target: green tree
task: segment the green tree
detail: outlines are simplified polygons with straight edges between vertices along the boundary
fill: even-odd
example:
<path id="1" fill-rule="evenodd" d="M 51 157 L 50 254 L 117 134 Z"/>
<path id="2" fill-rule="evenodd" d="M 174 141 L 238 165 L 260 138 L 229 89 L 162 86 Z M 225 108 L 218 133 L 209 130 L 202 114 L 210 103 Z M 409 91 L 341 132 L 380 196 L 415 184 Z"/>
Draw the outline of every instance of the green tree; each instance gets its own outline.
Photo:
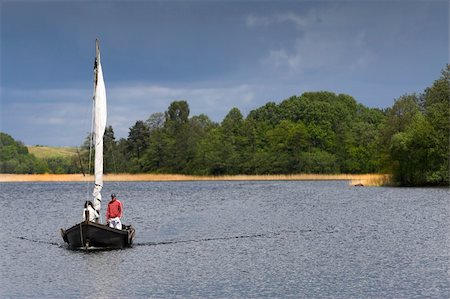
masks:
<path id="1" fill-rule="evenodd" d="M 211 126 L 206 135 L 203 135 L 201 139 L 199 139 L 199 150 L 197 156 L 203 166 L 203 172 L 209 174 L 215 175 L 230 174 L 236 174 L 241 172 L 244 155 L 245 138 L 242 132 L 244 119 L 238 108 L 232 108 L 221 123 L 219 127 Z"/>
<path id="2" fill-rule="evenodd" d="M 104 149 L 104 173 L 110 173 L 125 172 L 126 168 L 126 162 L 125 153 L 120 151 L 118 144 L 115 137 L 114 131 L 111 125 L 106 127 L 103 139 Z"/>
<path id="3" fill-rule="evenodd" d="M 218 125 L 209 119 L 209 117 L 203 114 L 192 117 L 189 122 L 192 135 L 191 142 L 193 149 L 194 155 L 194 159 L 189 163 L 187 171 L 190 173 L 198 175 L 204 175 L 209 174 L 209 170 L 206 157 L 206 153 L 207 149 L 203 146 L 209 142 L 208 135 L 213 129 L 218 127 Z"/>
<path id="4" fill-rule="evenodd" d="M 394 105 L 388 109 L 387 114 L 386 125 L 383 131 L 383 135 L 389 140 L 393 135 L 399 132 L 404 132 L 411 124 L 416 114 L 420 112 L 419 99 L 419 95 L 415 94 L 411 94 L 407 95 L 404 95 L 399 98 L 395 100 Z"/>
<path id="5" fill-rule="evenodd" d="M 220 140 L 220 147 L 219 151 L 225 167 L 225 173 L 230 174 L 237 174 L 242 172 L 242 165 L 245 157 L 244 152 L 244 148 L 246 144 L 246 140 L 243 131 L 243 126 L 244 120 L 242 114 L 238 108 L 233 107 L 225 117 L 221 124 L 219 132 Z"/>
<path id="6" fill-rule="evenodd" d="M 287 120 L 283 120 L 271 130 L 267 131 L 267 135 L 269 146 L 269 152 L 271 157 L 272 173 L 297 173 L 304 170 L 301 156 L 302 152 L 306 152 L 309 145 L 309 134 L 306 126 L 301 122 L 294 123 L 294 122 Z"/>
<path id="7" fill-rule="evenodd" d="M 14 138 L 7 134 L 0 131 L 0 173 L 14 173 L 23 174 L 42 173 L 46 171 L 45 163 L 39 160 L 33 155 L 29 154 L 27 147 L 23 143 L 19 141 L 14 140 Z"/>
<path id="8" fill-rule="evenodd" d="M 167 135 L 164 129 L 164 125 L 166 120 L 164 113 L 154 113 L 147 119 L 146 123 L 149 128 L 150 132 L 149 145 L 145 153 L 144 167 L 144 171 L 149 172 L 160 172 L 164 170 L 167 165 L 166 160 L 167 160 L 166 153 L 166 145 Z"/>
<path id="9" fill-rule="evenodd" d="M 450 65 L 447 65 L 445 69 L 443 70 L 440 78 L 433 83 L 433 85 L 425 90 L 423 100 L 424 112 L 425 116 L 432 128 L 432 139 L 430 145 L 432 147 L 433 163 L 429 165 L 428 177 L 427 179 L 430 184 L 448 185 L 450 184 L 450 174 L 449 176 L 450 163 L 449 159 L 450 155 L 450 92 Z"/>
<path id="10" fill-rule="evenodd" d="M 172 130 L 177 130 L 188 122 L 190 110 L 189 109 L 188 103 L 186 101 L 182 100 L 183 101 L 175 101 L 171 103 L 168 109 L 165 113 L 165 127 Z"/>
<path id="11" fill-rule="evenodd" d="M 182 173 L 186 173 L 189 164 L 191 164 L 195 156 L 194 149 L 193 137 L 190 130 L 189 119 L 189 107 L 187 102 L 183 100 L 184 101 L 175 101 L 170 104 L 167 111 L 165 113 L 165 121 L 161 136 L 160 137 L 160 142 L 164 144 L 162 158 L 165 172 Z"/>
<path id="12" fill-rule="evenodd" d="M 304 163 L 303 167 L 305 173 L 339 173 L 339 166 L 336 161 L 336 157 L 332 154 L 322 150 L 318 149 L 312 150 L 314 151 L 301 153 L 301 158 Z"/>
<path id="13" fill-rule="evenodd" d="M 432 149 L 430 146 L 433 140 L 432 135 L 432 128 L 427 120 L 421 113 L 417 113 L 413 118 L 410 126 L 403 132 L 396 133 L 392 139 L 390 150 L 391 157 L 394 163 L 394 168 L 393 172 L 395 178 L 401 185 L 410 186 L 424 185 L 428 184 L 427 178 L 429 171 L 429 165 L 433 164 Z"/>
<path id="14" fill-rule="evenodd" d="M 395 102 L 392 108 L 388 110 L 388 116 L 386 124 L 382 131 L 384 148 L 387 153 L 385 157 L 385 162 L 390 163 L 392 171 L 397 182 L 401 185 L 413 186 L 424 185 L 449 185 L 449 158 L 450 154 L 449 145 L 450 117 L 449 104 L 450 94 L 449 65 L 443 70 L 441 78 L 435 81 L 431 87 L 427 88 L 423 95 L 405 95 Z"/>
<path id="15" fill-rule="evenodd" d="M 148 119 L 146 120 L 146 124 L 148 127 L 150 131 L 150 132 L 163 128 L 165 121 L 165 116 L 163 113 L 157 112 L 159 113 L 154 113 L 150 115 Z"/>
<path id="16" fill-rule="evenodd" d="M 144 164 L 143 156 L 149 144 L 150 131 L 148 127 L 144 121 L 139 120 L 130 128 L 126 146 L 127 153 L 127 157 L 129 160 L 129 169 L 133 172 L 142 172 Z"/>

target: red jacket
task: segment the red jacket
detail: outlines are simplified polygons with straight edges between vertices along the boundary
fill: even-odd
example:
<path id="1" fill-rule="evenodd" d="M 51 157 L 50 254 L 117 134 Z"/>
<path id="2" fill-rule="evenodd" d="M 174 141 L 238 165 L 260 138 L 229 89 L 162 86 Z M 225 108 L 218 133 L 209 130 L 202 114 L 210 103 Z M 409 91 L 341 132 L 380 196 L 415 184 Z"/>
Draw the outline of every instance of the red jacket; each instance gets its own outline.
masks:
<path id="1" fill-rule="evenodd" d="M 106 219 L 107 221 L 112 218 L 119 217 L 119 218 L 122 217 L 122 210 L 123 212 L 122 203 L 117 199 L 113 200 L 111 200 L 108 204 L 107 210 L 106 213 Z"/>

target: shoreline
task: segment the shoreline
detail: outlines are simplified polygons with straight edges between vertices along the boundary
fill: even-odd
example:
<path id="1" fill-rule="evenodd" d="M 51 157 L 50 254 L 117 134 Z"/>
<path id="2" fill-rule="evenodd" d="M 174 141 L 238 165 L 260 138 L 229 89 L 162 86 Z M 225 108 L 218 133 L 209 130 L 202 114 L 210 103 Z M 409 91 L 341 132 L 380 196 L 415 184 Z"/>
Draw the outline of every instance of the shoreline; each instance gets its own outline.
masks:
<path id="1" fill-rule="evenodd" d="M 137 181 L 142 182 L 149 181 L 163 181 L 167 182 L 174 181 L 317 181 L 340 180 L 349 181 L 349 185 L 354 185 L 361 184 L 365 186 L 375 186 L 390 185 L 391 176 L 386 174 L 303 174 L 281 175 L 235 175 L 213 176 L 201 176 L 174 174 L 105 174 L 103 180 L 109 182 L 120 182 Z M 0 174 L 0 183 L 11 182 L 84 182 L 93 181 L 93 175 L 88 175 L 84 176 L 81 174 Z"/>

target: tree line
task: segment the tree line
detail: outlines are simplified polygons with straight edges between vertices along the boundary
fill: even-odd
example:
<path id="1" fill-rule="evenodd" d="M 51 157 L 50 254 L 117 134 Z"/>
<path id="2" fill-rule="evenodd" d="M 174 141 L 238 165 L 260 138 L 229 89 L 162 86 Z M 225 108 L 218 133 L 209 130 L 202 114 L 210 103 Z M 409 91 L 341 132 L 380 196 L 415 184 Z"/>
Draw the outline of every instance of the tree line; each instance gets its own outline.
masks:
<path id="1" fill-rule="evenodd" d="M 45 173 L 62 174 L 80 173 L 80 165 L 79 158 L 75 156 L 66 157 L 60 156 L 42 158 L 38 158 L 32 154 L 29 153 L 28 149 L 21 141 L 17 141 L 11 136 L 0 131 L 0 173 L 23 174 L 41 174 Z"/>
<path id="2" fill-rule="evenodd" d="M 357 102 L 349 95 L 326 92 L 306 92 L 299 96 L 293 96 L 278 103 L 270 102 L 252 111 L 245 118 L 238 108 L 232 108 L 220 123 L 213 122 L 205 114 L 190 116 L 189 102 L 182 100 L 172 102 L 164 113 L 153 113 L 145 120 L 138 120 L 129 129 L 128 138 L 115 139 L 113 127 L 107 127 L 104 137 L 104 170 L 108 173 L 172 173 L 202 175 L 263 174 L 323 173 L 391 173 L 398 184 L 407 186 L 428 185 L 449 185 L 450 69 L 447 65 L 439 78 L 421 94 L 406 94 L 395 100 L 393 106 L 385 109 L 369 108 Z M 82 164 L 87 165 L 89 136 L 83 145 Z M 79 162 L 74 160 L 72 170 L 80 167 Z M 6 168 L 1 155 L 2 171 Z"/>

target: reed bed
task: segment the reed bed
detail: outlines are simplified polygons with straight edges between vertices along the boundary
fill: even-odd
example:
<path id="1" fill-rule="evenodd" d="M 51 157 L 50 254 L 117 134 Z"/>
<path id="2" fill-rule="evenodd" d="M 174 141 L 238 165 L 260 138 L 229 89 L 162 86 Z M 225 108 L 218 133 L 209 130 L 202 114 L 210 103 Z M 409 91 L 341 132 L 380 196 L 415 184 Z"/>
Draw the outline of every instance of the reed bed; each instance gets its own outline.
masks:
<path id="1" fill-rule="evenodd" d="M 104 176 L 104 181 L 283 181 L 306 180 L 315 181 L 338 180 L 343 180 L 348 181 L 350 185 L 379 186 L 390 185 L 391 176 L 384 174 L 303 174 L 281 175 L 237 175 L 215 176 L 197 176 L 174 174 L 108 174 Z M 81 174 L 0 174 L 0 182 L 74 182 L 93 181 L 93 176 L 89 175 L 84 176 Z"/>
<path id="2" fill-rule="evenodd" d="M 386 174 L 365 174 L 363 175 L 356 175 L 360 177 L 358 177 L 352 178 L 349 182 L 349 184 L 354 186 L 358 185 L 369 186 L 393 186 L 394 184 L 392 180 L 392 175 Z"/>

